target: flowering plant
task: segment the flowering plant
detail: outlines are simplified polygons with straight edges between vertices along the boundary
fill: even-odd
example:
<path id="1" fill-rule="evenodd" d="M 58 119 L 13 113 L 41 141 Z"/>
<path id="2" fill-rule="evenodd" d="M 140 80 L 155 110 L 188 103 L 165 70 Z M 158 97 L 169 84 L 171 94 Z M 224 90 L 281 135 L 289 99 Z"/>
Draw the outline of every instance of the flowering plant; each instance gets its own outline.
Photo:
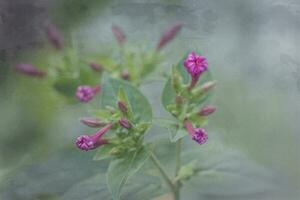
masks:
<path id="1" fill-rule="evenodd" d="M 163 107 L 169 112 L 168 118 L 160 119 L 152 115 L 152 107 L 139 88 L 142 83 L 152 73 L 163 58 L 160 51 L 167 43 L 171 41 L 183 24 L 177 23 L 168 29 L 162 36 L 154 49 L 144 52 L 137 52 L 126 44 L 126 36 L 118 26 L 112 26 L 112 30 L 118 42 L 120 49 L 119 60 L 112 57 L 106 57 L 103 62 L 93 61 L 85 63 L 77 57 L 78 55 L 74 49 L 69 49 L 64 46 L 63 41 L 55 27 L 50 25 L 47 30 L 49 40 L 58 51 L 63 51 L 62 55 L 55 57 L 56 61 L 49 64 L 57 67 L 48 68 L 48 71 L 39 69 L 30 64 L 18 64 L 15 69 L 25 74 L 41 78 L 52 76 L 54 88 L 68 98 L 84 103 L 88 103 L 93 100 L 95 96 L 99 95 L 99 107 L 91 111 L 91 116 L 80 119 L 80 123 L 97 130 L 92 134 L 83 134 L 78 136 L 74 143 L 79 150 L 88 151 L 97 151 L 93 159 L 97 161 L 109 160 L 109 165 L 107 171 L 107 184 L 113 199 L 117 200 L 121 198 L 122 191 L 128 179 L 135 174 L 142 174 L 146 177 L 161 175 L 169 189 L 155 190 L 148 199 L 170 191 L 175 200 L 180 200 L 180 191 L 186 181 L 198 173 L 199 168 L 192 159 L 186 165 L 181 162 L 181 150 L 184 137 L 188 136 L 197 144 L 202 145 L 206 143 L 209 135 L 204 126 L 206 125 L 208 116 L 216 110 L 213 106 L 207 104 L 210 96 L 211 90 L 215 85 L 208 68 L 208 61 L 203 55 L 194 51 L 190 52 L 176 65 L 172 66 L 172 71 L 166 81 L 161 97 Z M 167 129 L 170 133 L 168 145 L 175 146 L 175 151 L 167 152 L 175 156 L 175 175 L 171 176 L 169 172 L 161 162 L 155 151 L 161 141 L 148 141 L 144 139 L 151 128 L 153 124 L 157 124 Z"/>

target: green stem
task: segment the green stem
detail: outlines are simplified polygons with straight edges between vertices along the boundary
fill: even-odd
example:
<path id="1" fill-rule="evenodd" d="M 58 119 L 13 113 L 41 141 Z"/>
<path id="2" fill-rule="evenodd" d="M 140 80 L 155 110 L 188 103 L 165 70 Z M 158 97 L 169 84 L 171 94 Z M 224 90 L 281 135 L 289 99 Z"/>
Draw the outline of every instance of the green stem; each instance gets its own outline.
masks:
<path id="1" fill-rule="evenodd" d="M 181 150 L 182 142 L 182 138 L 180 139 L 176 142 L 176 162 L 175 177 L 178 177 L 179 171 L 181 167 Z M 177 181 L 175 181 L 175 186 L 174 184 L 175 188 L 174 195 L 174 200 L 179 200 L 180 198 L 180 188 L 181 184 L 179 180 Z"/>
<path id="2" fill-rule="evenodd" d="M 162 165 L 158 159 L 153 152 L 150 152 L 150 157 L 153 162 L 158 169 L 161 174 L 163 178 L 166 182 L 174 194 L 175 194 L 175 188 L 171 180 L 171 178 L 169 178 L 168 174 L 167 174 Z"/>

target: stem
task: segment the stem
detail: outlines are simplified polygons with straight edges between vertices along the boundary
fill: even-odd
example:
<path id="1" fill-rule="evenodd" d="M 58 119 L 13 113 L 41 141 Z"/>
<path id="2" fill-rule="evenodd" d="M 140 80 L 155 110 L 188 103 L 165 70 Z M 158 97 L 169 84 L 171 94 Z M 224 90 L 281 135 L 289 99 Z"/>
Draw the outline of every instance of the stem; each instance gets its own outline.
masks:
<path id="1" fill-rule="evenodd" d="M 182 138 L 180 139 L 176 142 L 176 165 L 175 174 L 175 178 L 178 177 L 179 171 L 181 167 L 181 150 L 182 142 Z M 180 198 L 180 188 L 181 184 L 179 180 L 177 181 L 175 181 L 175 187 L 174 196 L 174 200 L 179 200 Z"/>
<path id="2" fill-rule="evenodd" d="M 161 174 L 163 178 L 166 182 L 172 191 L 174 194 L 175 192 L 175 188 L 171 180 L 171 178 L 169 178 L 168 174 L 167 174 L 162 165 L 158 159 L 153 152 L 150 152 L 150 157 L 153 162 L 158 169 Z"/>

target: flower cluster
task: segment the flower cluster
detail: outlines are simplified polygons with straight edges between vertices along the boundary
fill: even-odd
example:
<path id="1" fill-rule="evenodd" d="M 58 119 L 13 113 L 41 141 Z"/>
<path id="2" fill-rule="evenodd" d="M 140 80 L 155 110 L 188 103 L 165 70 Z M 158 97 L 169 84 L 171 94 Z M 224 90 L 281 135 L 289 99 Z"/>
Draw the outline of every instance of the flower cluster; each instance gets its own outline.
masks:
<path id="1" fill-rule="evenodd" d="M 177 119 L 183 123 L 188 132 L 192 139 L 200 144 L 204 144 L 208 138 L 207 133 L 205 129 L 201 127 L 205 124 L 207 116 L 213 113 L 217 109 L 213 106 L 209 105 L 202 106 L 199 111 L 200 102 L 204 101 L 207 96 L 209 91 L 215 86 L 216 82 L 214 81 L 209 81 L 202 84 L 198 84 L 201 77 L 208 69 L 208 63 L 206 58 L 202 55 L 197 54 L 193 51 L 187 56 L 181 65 L 174 67 L 172 73 L 171 82 L 173 86 L 174 92 L 176 93 L 174 103 L 169 104 L 167 108 Z M 179 68 L 183 66 L 187 73 L 190 77 L 189 83 L 184 83 L 183 78 L 183 74 L 181 74 Z M 198 128 L 193 128 L 193 124 L 195 124 Z"/>
<path id="2" fill-rule="evenodd" d="M 120 98 L 117 102 L 115 107 L 108 107 L 99 110 L 95 113 L 96 117 L 85 117 L 80 120 L 83 124 L 93 128 L 99 128 L 101 129 L 91 135 L 82 135 L 78 136 L 75 142 L 76 146 L 80 149 L 85 151 L 94 149 L 103 145 L 108 145 L 107 148 L 110 148 L 110 155 L 119 156 L 129 152 L 133 151 L 142 147 L 142 143 L 144 134 L 148 126 L 148 124 L 140 120 L 136 120 L 132 111 L 130 103 L 126 100 L 127 96 L 122 92 L 122 96 L 125 100 Z M 113 130 L 114 134 L 109 137 L 104 137 L 104 134 L 108 132 L 109 130 Z"/>

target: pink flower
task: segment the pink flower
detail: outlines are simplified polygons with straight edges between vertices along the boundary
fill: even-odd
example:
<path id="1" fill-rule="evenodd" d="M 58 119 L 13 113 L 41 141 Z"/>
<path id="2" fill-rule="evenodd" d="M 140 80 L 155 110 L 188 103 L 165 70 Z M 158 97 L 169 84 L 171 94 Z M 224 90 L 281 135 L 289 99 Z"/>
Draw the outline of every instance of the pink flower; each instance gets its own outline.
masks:
<path id="1" fill-rule="evenodd" d="M 201 145 L 202 144 L 203 144 L 207 141 L 208 137 L 208 135 L 205 129 L 201 128 L 193 128 L 193 125 L 187 120 L 185 120 L 185 126 L 188 132 L 192 138 L 194 140 Z"/>
<path id="2" fill-rule="evenodd" d="M 172 26 L 162 35 L 158 44 L 157 45 L 156 49 L 158 50 L 162 48 L 172 40 L 181 29 L 182 27 L 182 23 L 178 22 Z"/>
<path id="3" fill-rule="evenodd" d="M 115 25 L 111 25 L 113 26 L 111 27 L 113 34 L 114 32 L 115 37 L 120 45 L 121 45 L 126 41 L 126 37 L 125 35 L 119 26 Z"/>
<path id="4" fill-rule="evenodd" d="M 191 74 L 191 76 L 198 76 L 203 73 L 203 72 L 207 70 L 208 66 L 208 64 L 206 58 L 204 56 L 198 55 L 194 52 L 191 52 L 185 60 L 184 63 L 184 65 L 189 74 Z"/>
<path id="5" fill-rule="evenodd" d="M 64 46 L 62 37 L 61 36 L 59 32 L 56 27 L 52 24 L 48 24 L 47 29 L 46 27 L 46 31 L 48 38 L 48 39 L 53 46 L 57 49 L 59 50 L 63 49 Z"/>
<path id="6" fill-rule="evenodd" d="M 191 82 L 189 88 L 189 90 L 193 88 L 196 84 L 201 74 L 207 70 L 208 66 L 208 64 L 206 59 L 204 56 L 198 55 L 194 52 L 191 52 L 185 60 L 184 63 L 184 65 L 187 71 L 191 76 Z"/>
<path id="7" fill-rule="evenodd" d="M 194 134 L 192 135 L 192 139 L 199 143 L 199 144 L 203 144 L 207 141 L 208 137 L 206 130 L 202 128 L 196 128 Z"/>
<path id="8" fill-rule="evenodd" d="M 78 137 L 77 138 L 75 142 L 76 145 L 79 149 L 87 151 L 90 150 L 94 149 L 100 146 L 108 143 L 108 141 L 104 139 L 101 139 L 102 136 L 108 131 L 109 131 L 112 126 L 112 124 L 108 124 L 97 132 L 92 135 L 81 135 Z"/>
<path id="9" fill-rule="evenodd" d="M 203 116 L 207 116 L 213 113 L 214 111 L 215 113 L 216 108 L 213 106 L 207 105 L 203 107 L 198 114 L 198 115 Z"/>
<path id="10" fill-rule="evenodd" d="M 47 72 L 43 70 L 37 68 L 31 64 L 22 63 L 15 65 L 15 70 L 26 75 L 31 76 L 42 78 L 47 75 Z"/>
<path id="11" fill-rule="evenodd" d="M 83 86 L 78 86 L 76 93 L 76 96 L 78 100 L 82 102 L 86 102 L 86 103 L 92 100 L 93 98 L 101 89 L 100 85 L 99 85 L 95 87 L 88 86 L 86 85 L 81 85 Z"/>

